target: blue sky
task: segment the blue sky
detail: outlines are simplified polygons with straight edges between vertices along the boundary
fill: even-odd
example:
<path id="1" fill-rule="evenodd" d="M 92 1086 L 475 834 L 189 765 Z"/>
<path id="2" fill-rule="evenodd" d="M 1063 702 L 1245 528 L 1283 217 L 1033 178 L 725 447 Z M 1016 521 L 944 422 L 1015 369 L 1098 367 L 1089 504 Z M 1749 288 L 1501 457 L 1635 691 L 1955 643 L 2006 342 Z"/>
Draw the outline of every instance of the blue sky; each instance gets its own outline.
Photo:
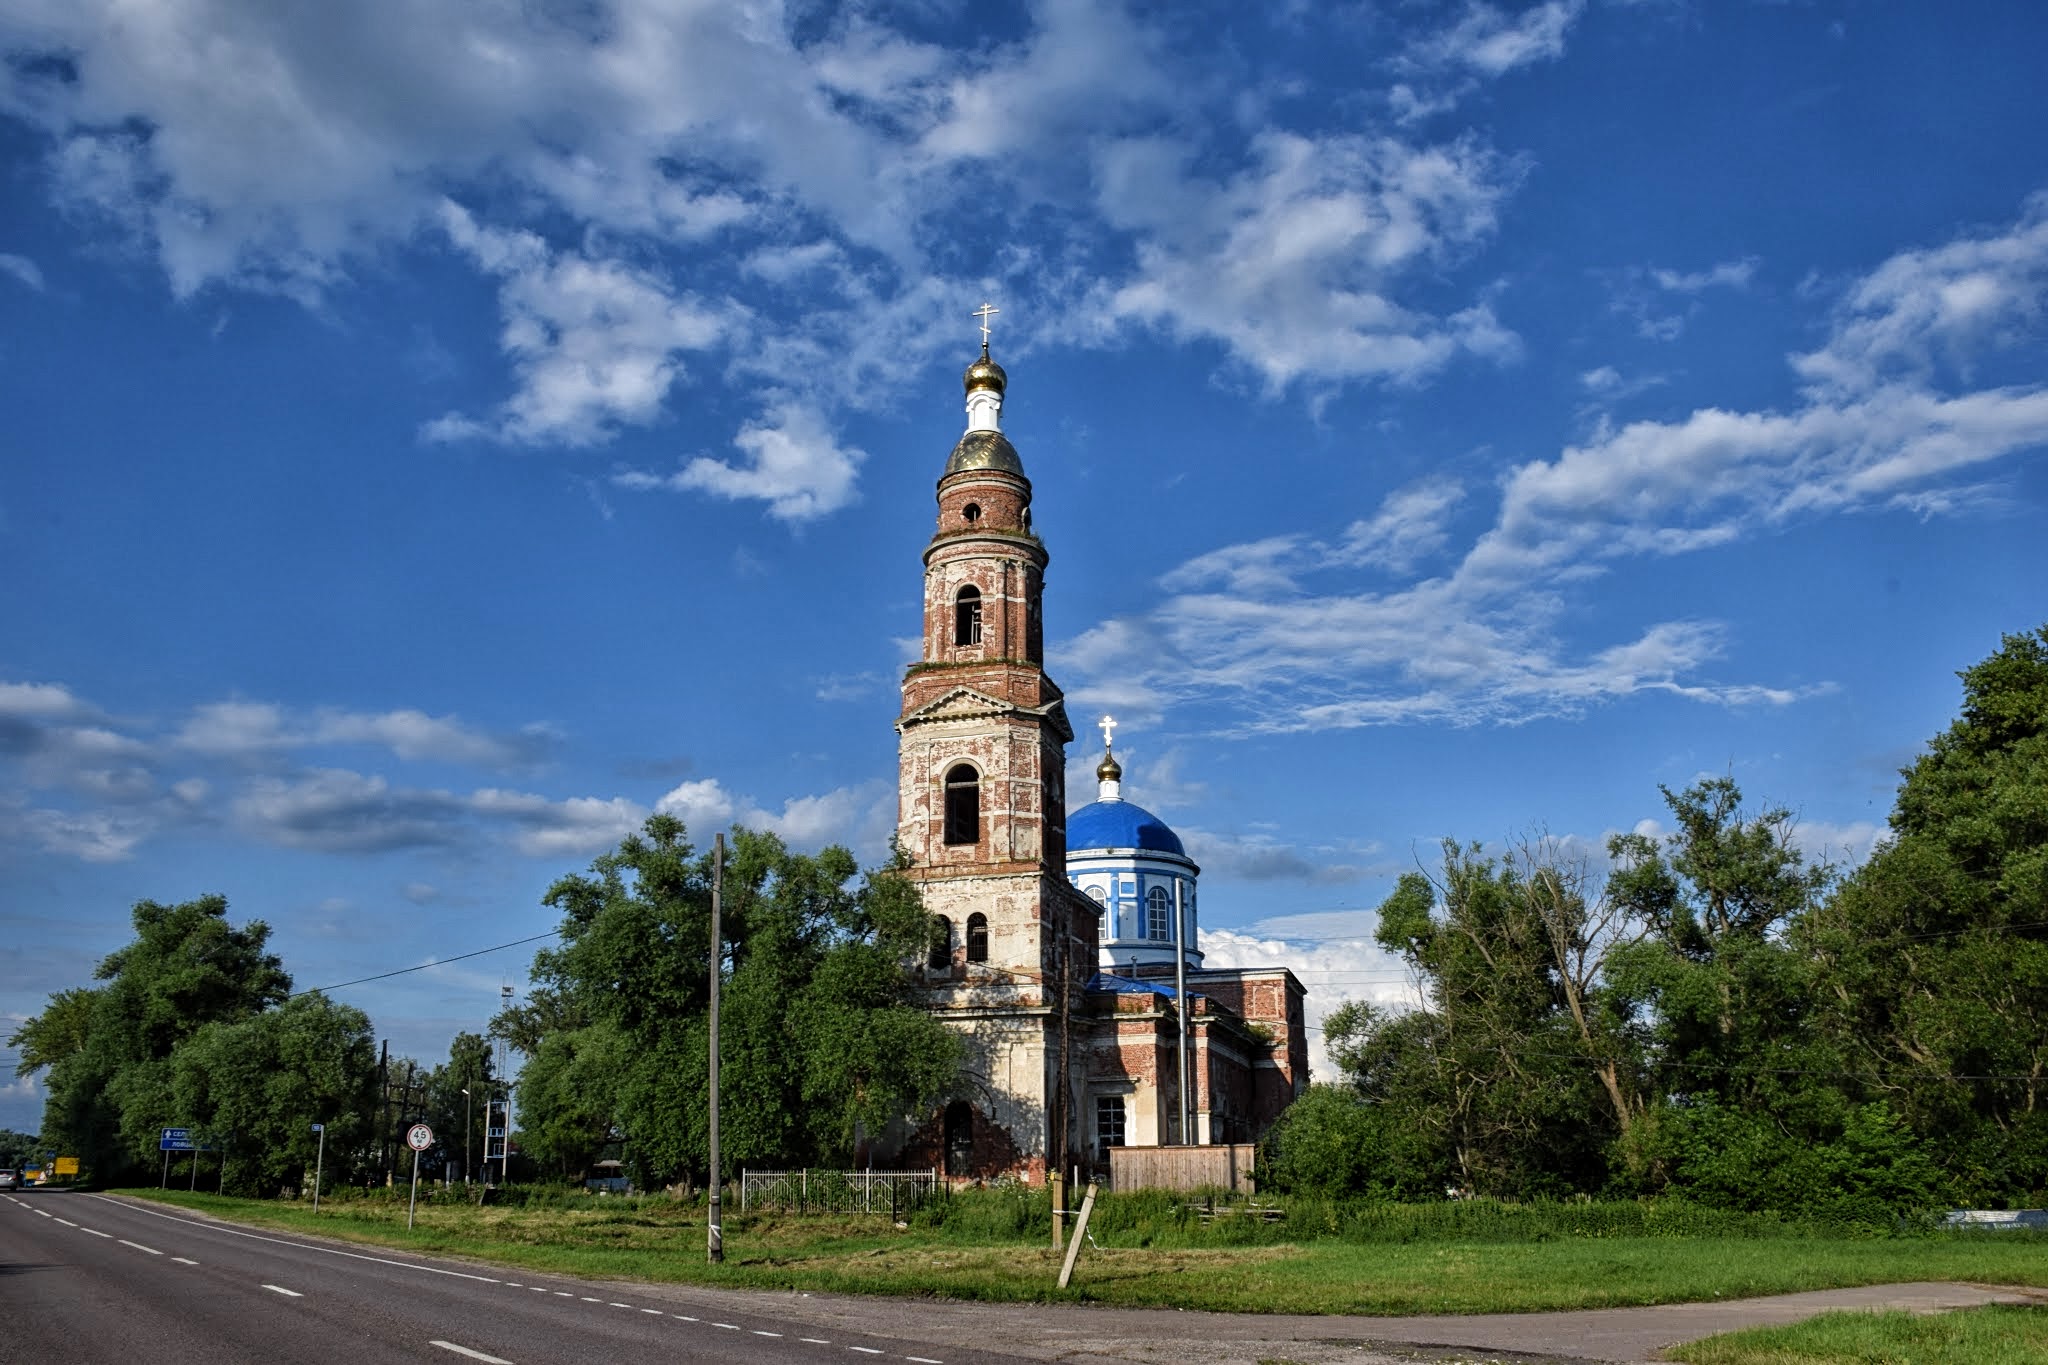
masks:
<path id="1" fill-rule="evenodd" d="M 1048 658 L 1078 720 L 1116 713 L 1128 795 L 1174 823 L 1201 863 L 1211 961 L 1289 961 L 1327 1006 L 1405 987 L 1365 942 L 1372 906 L 1445 835 L 1500 843 L 1542 831 L 1585 847 L 1663 814 L 1656 786 L 1731 773 L 1753 800 L 1795 808 L 1808 846 L 1853 861 L 1881 828 L 1900 765 L 1954 714 L 1957 671 L 2044 619 L 2048 296 L 2048 14 L 2038 6 L 1605 2 L 1272 5 L 570 3 L 0 0 L 0 1021 L 19 1021 L 127 938 L 131 903 L 224 892 L 237 918 L 262 917 L 301 987 L 418 965 L 552 928 L 539 894 L 661 806 L 708 833 L 736 820 L 879 857 L 893 817 L 895 687 L 918 632 L 921 552 L 985 298 L 1046 542 Z M 432 1060 L 525 975 L 530 946 L 346 989 L 397 1050 Z M 0 1126 L 34 1127 L 41 1099 L 26 1082 L 0 1092 Z M 1092 793 L 1083 743 L 1069 788 Z"/>

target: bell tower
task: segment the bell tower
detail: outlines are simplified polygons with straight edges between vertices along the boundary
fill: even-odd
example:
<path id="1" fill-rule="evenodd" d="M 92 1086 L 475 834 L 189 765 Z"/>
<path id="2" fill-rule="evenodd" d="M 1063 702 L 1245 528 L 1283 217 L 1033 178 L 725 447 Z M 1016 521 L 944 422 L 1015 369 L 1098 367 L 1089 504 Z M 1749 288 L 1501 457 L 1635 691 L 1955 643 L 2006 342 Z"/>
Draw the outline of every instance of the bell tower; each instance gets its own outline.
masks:
<path id="1" fill-rule="evenodd" d="M 938 479 L 936 529 L 924 552 L 922 652 L 905 674 L 899 720 L 899 842 L 941 931 L 923 968 L 928 1008 L 968 1038 L 972 1133 L 948 1110 L 947 1166 L 960 1176 L 1005 1170 L 1039 1175 L 1065 1153 L 1074 1107 L 1068 1102 L 1071 1013 L 1096 956 L 1096 909 L 1071 888 L 1065 873 L 1064 749 L 1073 738 L 1060 692 L 1043 667 L 1042 590 L 1048 555 L 1031 522 L 1031 484 L 999 421 L 1008 378 L 988 352 L 985 306 L 982 350 L 964 375 L 967 426 Z"/>

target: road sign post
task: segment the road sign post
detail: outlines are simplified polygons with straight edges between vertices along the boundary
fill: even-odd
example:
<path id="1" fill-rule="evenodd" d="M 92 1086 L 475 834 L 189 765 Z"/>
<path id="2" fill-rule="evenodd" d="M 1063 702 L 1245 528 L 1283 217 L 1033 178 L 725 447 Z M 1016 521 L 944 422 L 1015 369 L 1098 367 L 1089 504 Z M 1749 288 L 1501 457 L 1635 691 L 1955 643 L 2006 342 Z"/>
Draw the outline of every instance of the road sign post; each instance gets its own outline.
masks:
<path id="1" fill-rule="evenodd" d="M 316 1174 L 313 1195 L 313 1212 L 318 1213 L 321 1190 L 321 1178 L 324 1165 L 324 1123 L 311 1124 L 312 1129 L 318 1136 L 318 1146 L 316 1154 Z"/>
<path id="2" fill-rule="evenodd" d="M 406 1140 L 414 1155 L 408 1218 L 408 1230 L 413 1229 L 416 1206 L 420 1154 L 433 1144 L 432 1129 L 426 1123 L 417 1123 L 408 1130 Z"/>

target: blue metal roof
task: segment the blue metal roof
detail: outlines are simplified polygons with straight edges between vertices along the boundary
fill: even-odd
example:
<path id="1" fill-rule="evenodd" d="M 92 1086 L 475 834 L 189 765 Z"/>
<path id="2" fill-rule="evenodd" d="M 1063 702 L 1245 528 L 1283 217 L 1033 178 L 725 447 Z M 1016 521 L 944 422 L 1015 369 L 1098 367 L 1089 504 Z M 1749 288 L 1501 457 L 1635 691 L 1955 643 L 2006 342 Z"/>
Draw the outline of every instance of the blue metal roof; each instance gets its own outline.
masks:
<path id="1" fill-rule="evenodd" d="M 1127 800 L 1096 801 L 1070 814 L 1067 821 L 1067 846 L 1070 854 L 1093 849 L 1128 848 L 1157 851 L 1186 856 L 1182 843 L 1176 834 L 1152 813 Z"/>

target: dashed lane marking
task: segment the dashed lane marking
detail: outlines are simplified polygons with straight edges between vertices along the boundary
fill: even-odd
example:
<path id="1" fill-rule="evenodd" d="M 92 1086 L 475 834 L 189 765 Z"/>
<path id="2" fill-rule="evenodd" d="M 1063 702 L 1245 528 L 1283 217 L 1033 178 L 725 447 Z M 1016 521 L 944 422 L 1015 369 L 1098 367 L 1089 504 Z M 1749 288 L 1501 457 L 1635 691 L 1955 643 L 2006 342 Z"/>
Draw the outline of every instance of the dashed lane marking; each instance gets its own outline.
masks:
<path id="1" fill-rule="evenodd" d="M 718 1328 L 726 1330 L 742 1330 L 738 1325 L 720 1322 L 714 1322 L 710 1324 Z"/>
<path id="2" fill-rule="evenodd" d="M 263 1283 L 260 1287 L 287 1297 L 303 1297 L 302 1293 L 275 1284 Z"/>
<path id="3" fill-rule="evenodd" d="M 928 1358 L 912 1356 L 906 1356 L 905 1359 L 912 1362 L 917 1362 L 917 1365 L 943 1365 L 942 1362 Z"/>
<path id="4" fill-rule="evenodd" d="M 662 1310 L 650 1308 L 643 1308 L 639 1310 L 646 1314 L 661 1315 Z"/>
<path id="5" fill-rule="evenodd" d="M 850 1346 L 848 1349 L 856 1352 L 873 1355 L 880 1355 L 885 1354 L 881 1349 L 859 1346 Z"/>
<path id="6" fill-rule="evenodd" d="M 532 1292 L 545 1294 L 549 1292 L 544 1286 L 530 1286 L 530 1291 Z"/>
<path id="7" fill-rule="evenodd" d="M 194 1266 L 198 1265 L 197 1261 L 184 1257 L 172 1257 L 174 1262 L 189 1266 Z"/>
<path id="8" fill-rule="evenodd" d="M 759 1329 L 750 1329 L 752 1334 L 771 1338 L 779 1338 L 783 1335 L 781 1333 Z"/>
<path id="9" fill-rule="evenodd" d="M 696 1323 L 700 1321 L 698 1318 L 679 1314 L 669 1314 L 679 1320 L 692 1323 Z"/>
<path id="10" fill-rule="evenodd" d="M 429 1345 L 490 1365 L 513 1365 L 510 1361 L 447 1341 L 435 1339 L 429 1341 Z"/>
<path id="11" fill-rule="evenodd" d="M 798 1338 L 801 1343 L 809 1344 L 830 1345 L 830 1341 L 825 1339 L 805 1338 Z"/>
<path id="12" fill-rule="evenodd" d="M 552 1291 L 555 1296 L 564 1297 L 577 1297 L 568 1291 Z"/>
<path id="13" fill-rule="evenodd" d="M 78 1229 L 91 1235 L 99 1236 L 105 1239 L 114 1240 L 113 1235 L 90 1228 L 81 1227 Z"/>
<path id="14" fill-rule="evenodd" d="M 617 1302 L 611 1302 L 608 1306 L 621 1309 L 630 1309 L 631 1305 Z"/>
<path id="15" fill-rule="evenodd" d="M 55 1220 L 66 1226 L 76 1228 L 80 1226 L 68 1220 L 60 1217 Z"/>
<path id="16" fill-rule="evenodd" d="M 582 1296 L 582 1301 L 590 1303 L 602 1303 L 602 1300 L 594 1297 L 586 1296 Z"/>
<path id="17" fill-rule="evenodd" d="M 488 1277 L 415 1262 L 409 1262 L 348 1251 L 284 1238 L 267 1236 L 231 1227 L 176 1216 L 98 1195 L 87 1194 L 79 1197 L 98 1200 L 139 1213 L 210 1232 L 278 1245 L 288 1246 L 332 1256 L 472 1281 L 485 1281 Z"/>
<path id="18" fill-rule="evenodd" d="M 128 1246 L 151 1255 L 163 1255 L 161 1251 L 127 1239 L 119 1239 L 122 1245 Z"/>

